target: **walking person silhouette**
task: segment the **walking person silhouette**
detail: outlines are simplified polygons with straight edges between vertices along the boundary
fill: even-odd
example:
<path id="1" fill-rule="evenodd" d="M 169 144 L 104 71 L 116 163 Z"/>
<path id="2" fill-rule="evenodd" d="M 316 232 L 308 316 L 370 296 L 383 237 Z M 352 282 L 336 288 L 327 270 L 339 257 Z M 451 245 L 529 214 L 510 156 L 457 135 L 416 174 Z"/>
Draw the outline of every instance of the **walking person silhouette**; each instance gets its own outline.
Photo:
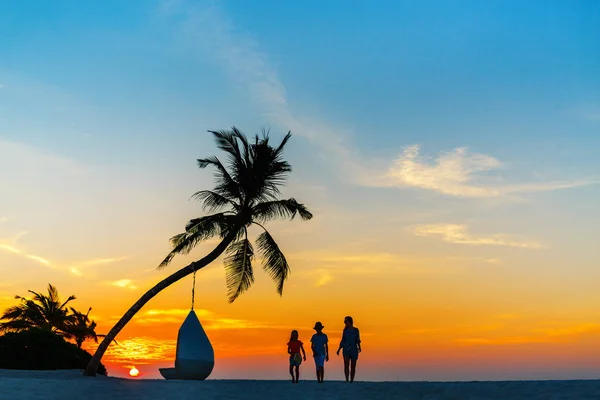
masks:
<path id="1" fill-rule="evenodd" d="M 344 320 L 345 327 L 343 331 L 339 347 L 336 353 L 339 357 L 340 350 L 343 350 L 344 368 L 346 381 L 351 383 L 354 381 L 358 356 L 361 351 L 361 342 L 359 329 L 353 326 L 353 320 L 351 316 L 346 316 Z"/>

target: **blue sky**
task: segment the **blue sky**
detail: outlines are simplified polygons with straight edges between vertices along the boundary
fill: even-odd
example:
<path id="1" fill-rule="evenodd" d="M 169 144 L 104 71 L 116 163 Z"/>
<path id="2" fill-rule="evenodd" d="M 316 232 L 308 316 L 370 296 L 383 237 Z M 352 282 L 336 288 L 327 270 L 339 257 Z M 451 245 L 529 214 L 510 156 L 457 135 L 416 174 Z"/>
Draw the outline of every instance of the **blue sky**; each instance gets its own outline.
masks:
<path id="1" fill-rule="evenodd" d="M 195 191 L 210 184 L 211 178 L 195 169 L 195 159 L 215 152 L 206 130 L 227 128 L 234 124 L 250 135 L 267 125 L 276 137 L 291 129 L 295 137 L 287 153 L 295 169 L 288 191 L 316 209 L 315 230 L 298 245 L 291 236 L 282 238 L 293 250 L 327 251 L 355 246 L 361 251 L 448 255 L 498 261 L 509 270 L 500 279 L 536 279 L 542 270 L 551 271 L 553 289 L 566 280 L 574 284 L 564 291 L 590 296 L 600 256 L 597 249 L 600 185 L 600 4 L 596 1 L 253 1 L 87 1 L 0 1 L 0 243 L 67 265 L 89 265 L 89 259 L 118 260 L 126 256 L 138 265 L 153 264 L 168 248 L 167 238 L 180 230 L 186 220 L 200 211 L 186 199 Z M 122 279 L 122 266 L 108 262 L 101 279 Z M 1 263 L 32 263 L 33 258 L 17 260 L 8 250 L 0 253 Z"/>

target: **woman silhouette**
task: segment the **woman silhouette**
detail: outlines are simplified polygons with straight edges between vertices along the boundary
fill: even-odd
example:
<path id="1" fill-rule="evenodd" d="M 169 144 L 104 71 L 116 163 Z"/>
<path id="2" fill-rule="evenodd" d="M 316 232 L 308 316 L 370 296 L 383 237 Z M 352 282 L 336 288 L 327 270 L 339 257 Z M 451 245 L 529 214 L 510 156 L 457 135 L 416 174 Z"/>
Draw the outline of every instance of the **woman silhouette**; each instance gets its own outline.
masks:
<path id="1" fill-rule="evenodd" d="M 361 351 L 361 342 L 359 329 L 353 326 L 353 318 L 347 315 L 344 320 L 345 325 L 339 347 L 336 353 L 338 355 L 343 348 L 344 369 L 346 382 L 350 381 L 352 383 L 354 380 L 358 356 Z"/>

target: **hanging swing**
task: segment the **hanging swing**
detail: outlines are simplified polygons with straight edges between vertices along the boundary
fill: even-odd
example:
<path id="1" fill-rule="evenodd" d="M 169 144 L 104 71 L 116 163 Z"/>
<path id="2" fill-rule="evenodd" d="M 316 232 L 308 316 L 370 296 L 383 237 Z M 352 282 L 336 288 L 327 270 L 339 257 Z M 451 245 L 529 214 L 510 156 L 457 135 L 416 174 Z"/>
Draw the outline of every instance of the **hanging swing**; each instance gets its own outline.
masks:
<path id="1" fill-rule="evenodd" d="M 194 269 L 191 302 L 191 309 L 180 328 L 178 333 L 175 362 L 175 368 L 160 368 L 159 370 L 162 376 L 167 379 L 204 380 L 211 374 L 214 366 L 214 350 L 194 310 L 196 272 Z"/>

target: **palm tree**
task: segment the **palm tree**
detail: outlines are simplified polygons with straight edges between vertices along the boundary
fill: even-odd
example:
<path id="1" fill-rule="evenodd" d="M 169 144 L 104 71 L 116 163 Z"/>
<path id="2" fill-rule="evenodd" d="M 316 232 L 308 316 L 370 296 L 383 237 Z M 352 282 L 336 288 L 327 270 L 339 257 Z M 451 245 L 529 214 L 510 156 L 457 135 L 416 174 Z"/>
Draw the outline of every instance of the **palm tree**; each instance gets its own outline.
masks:
<path id="1" fill-rule="evenodd" d="M 271 235 L 264 227 L 265 222 L 279 218 L 294 218 L 297 214 L 304 220 L 312 219 L 312 215 L 305 206 L 294 199 L 280 199 L 280 189 L 291 170 L 290 164 L 283 159 L 283 150 L 291 135 L 290 131 L 276 148 L 270 144 L 268 133 L 263 131 L 262 137 L 256 136 L 252 142 L 234 126 L 230 131 L 209 131 L 213 136 L 219 149 L 225 151 L 227 158 L 227 167 L 215 156 L 197 160 L 199 168 L 203 169 L 209 166 L 215 168 L 216 187 L 212 190 L 201 190 L 191 197 L 201 202 L 205 211 L 213 214 L 191 220 L 186 226 L 184 232 L 171 238 L 172 250 L 160 264 L 159 269 L 166 267 L 177 254 L 187 254 L 200 242 L 217 236 L 222 240 L 209 254 L 170 275 L 145 293 L 124 315 L 110 331 L 97 349 L 86 369 L 85 375 L 94 376 L 103 355 L 110 343 L 120 331 L 147 302 L 168 286 L 209 264 L 225 252 L 224 262 L 229 302 L 233 301 L 250 287 L 254 281 L 252 263 L 255 254 L 254 249 L 248 238 L 248 228 L 253 225 L 263 229 L 255 242 L 263 263 L 263 269 L 275 280 L 278 293 L 282 296 L 284 283 L 289 274 L 290 268 L 284 255 Z"/>
<path id="2" fill-rule="evenodd" d="M 79 349 L 82 345 L 87 339 L 93 340 L 97 343 L 99 337 L 105 337 L 106 335 L 96 333 L 95 329 L 97 325 L 94 320 L 90 320 L 89 314 L 93 308 L 90 307 L 85 315 L 73 308 L 70 308 L 71 312 L 70 317 L 71 317 L 66 326 L 65 329 L 73 340 L 74 339 Z"/>
<path id="3" fill-rule="evenodd" d="M 6 320 L 0 323 L 0 332 L 16 332 L 26 330 L 33 328 L 38 328 L 51 331 L 61 335 L 67 338 L 71 338 L 66 328 L 72 319 L 68 312 L 67 304 L 76 298 L 73 295 L 69 296 L 66 301 L 61 302 L 59 294 L 56 288 L 52 284 L 48 284 L 48 295 L 46 295 L 29 290 L 29 293 L 34 294 L 32 299 L 19 296 L 15 296 L 16 300 L 20 300 L 20 304 L 9 308 L 0 316 L 0 320 Z"/>

